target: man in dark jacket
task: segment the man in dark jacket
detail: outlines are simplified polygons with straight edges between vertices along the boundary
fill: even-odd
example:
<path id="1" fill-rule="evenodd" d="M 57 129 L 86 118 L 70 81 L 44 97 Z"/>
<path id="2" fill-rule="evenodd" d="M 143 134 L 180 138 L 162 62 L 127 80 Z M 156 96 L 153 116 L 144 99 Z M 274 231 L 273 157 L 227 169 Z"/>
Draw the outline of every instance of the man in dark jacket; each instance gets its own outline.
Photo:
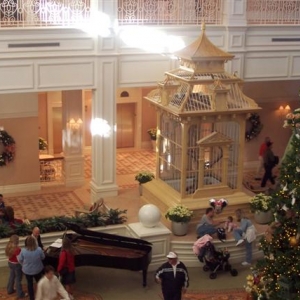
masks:
<path id="1" fill-rule="evenodd" d="M 276 160 L 274 154 L 272 150 L 272 142 L 267 142 L 266 144 L 267 148 L 264 154 L 264 165 L 265 173 L 261 183 L 261 187 L 265 187 L 268 180 L 274 185 L 275 183 L 274 178 L 272 174 L 272 170 L 276 164 Z"/>
<path id="2" fill-rule="evenodd" d="M 160 266 L 156 272 L 155 277 L 156 282 L 161 284 L 164 300 L 181 300 L 182 293 L 185 293 L 187 288 L 189 284 L 189 280 L 187 268 L 183 263 L 178 260 L 178 255 L 174 252 L 169 252 L 168 256 L 167 254 L 168 261 Z"/>

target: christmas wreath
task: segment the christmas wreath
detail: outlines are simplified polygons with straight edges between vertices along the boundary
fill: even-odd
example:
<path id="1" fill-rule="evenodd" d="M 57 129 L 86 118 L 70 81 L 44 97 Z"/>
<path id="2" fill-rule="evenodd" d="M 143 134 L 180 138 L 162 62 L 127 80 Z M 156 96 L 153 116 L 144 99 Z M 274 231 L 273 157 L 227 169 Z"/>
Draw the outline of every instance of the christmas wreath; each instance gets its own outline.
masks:
<path id="1" fill-rule="evenodd" d="M 263 124 L 261 123 L 259 115 L 256 113 L 252 113 L 248 119 L 247 120 L 248 125 L 249 123 L 248 129 L 246 129 L 245 137 L 247 141 L 249 141 L 258 136 L 261 131 L 263 127 Z"/>
<path id="2" fill-rule="evenodd" d="M 4 150 L 0 156 L 0 166 L 4 166 L 8 163 L 13 161 L 15 154 L 15 142 L 13 138 L 4 130 L 0 130 L 0 144 L 3 144 L 4 148 Z"/>

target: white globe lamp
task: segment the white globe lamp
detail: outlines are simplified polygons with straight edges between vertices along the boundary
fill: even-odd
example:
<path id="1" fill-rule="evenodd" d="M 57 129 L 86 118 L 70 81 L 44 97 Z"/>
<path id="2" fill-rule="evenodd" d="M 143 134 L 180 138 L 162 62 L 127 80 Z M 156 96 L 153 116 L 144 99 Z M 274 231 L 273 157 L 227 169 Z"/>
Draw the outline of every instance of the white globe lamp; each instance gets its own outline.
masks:
<path id="1" fill-rule="evenodd" d="M 140 208 L 138 215 L 140 223 L 145 227 L 152 228 L 150 227 L 154 227 L 159 223 L 161 216 L 160 211 L 157 206 L 156 206 L 152 204 L 146 204 Z"/>

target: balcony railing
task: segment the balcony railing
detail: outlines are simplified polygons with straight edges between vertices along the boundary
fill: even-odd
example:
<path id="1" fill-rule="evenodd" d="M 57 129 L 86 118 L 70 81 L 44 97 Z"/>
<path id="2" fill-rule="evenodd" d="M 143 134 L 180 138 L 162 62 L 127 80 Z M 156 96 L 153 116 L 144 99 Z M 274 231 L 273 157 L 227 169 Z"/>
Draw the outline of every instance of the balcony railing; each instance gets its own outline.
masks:
<path id="1" fill-rule="evenodd" d="M 127 0 L 119 0 L 118 11 L 119 25 L 163 25 L 170 24 L 174 25 L 191 24 L 200 24 L 204 21 L 208 24 L 222 24 L 222 8 L 221 6 L 222 0 Z M 0 0 L 0 27 L 49 27 L 58 26 L 69 27 L 76 26 L 90 22 L 91 11 L 90 8 L 90 0 Z"/>
<path id="2" fill-rule="evenodd" d="M 165 25 L 170 24 L 174 25 L 191 24 L 201 24 L 204 20 L 206 24 L 222 24 L 222 11 L 221 0 L 147 0 L 143 1 L 139 0 L 119 0 L 118 16 L 119 24 L 124 25 L 128 24 L 133 25 Z"/>
<path id="3" fill-rule="evenodd" d="M 300 24 L 300 0 L 247 0 L 247 20 L 248 24 L 272 25 L 277 24 Z"/>
<path id="4" fill-rule="evenodd" d="M 87 22 L 90 18 L 90 0 L 0 0 L 0 27 L 38 27 L 61 26 L 68 27 L 73 26 Z"/>
<path id="5" fill-rule="evenodd" d="M 118 5 L 118 19 L 120 25 L 196 25 L 203 22 L 216 25 L 223 23 L 222 16 L 223 13 L 222 0 L 119 0 Z M 75 27 L 92 22 L 91 17 L 91 0 L 0 0 L 0 27 L 51 27 L 55 26 L 70 27 Z M 247 20 L 248 24 L 257 24 L 261 25 L 276 24 L 300 24 L 300 0 L 247 0 Z"/>

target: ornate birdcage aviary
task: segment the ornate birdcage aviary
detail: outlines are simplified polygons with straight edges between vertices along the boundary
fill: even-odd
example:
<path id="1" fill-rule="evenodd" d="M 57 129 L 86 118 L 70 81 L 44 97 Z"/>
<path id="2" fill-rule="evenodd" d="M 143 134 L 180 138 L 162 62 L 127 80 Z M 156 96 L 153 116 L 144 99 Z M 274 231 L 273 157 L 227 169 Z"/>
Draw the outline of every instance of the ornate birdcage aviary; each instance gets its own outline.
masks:
<path id="1" fill-rule="evenodd" d="M 241 89 L 242 80 L 233 74 L 226 72 L 224 66 L 227 61 L 232 60 L 233 56 L 212 44 L 207 37 L 203 26 L 201 35 L 196 41 L 174 54 L 179 57 L 180 64 L 177 69 L 165 72 L 165 81 L 158 83 L 157 89 L 149 93 L 145 98 L 156 107 L 158 116 L 158 129 L 160 133 L 156 141 L 157 155 L 157 172 L 155 181 L 167 187 L 164 191 L 170 190 L 170 197 L 176 195 L 178 203 L 200 198 L 222 196 L 240 192 L 242 188 L 242 180 L 243 162 L 241 152 L 244 146 L 245 124 L 249 114 L 260 109 L 254 100 L 244 95 Z M 165 194 L 159 197 L 164 198 Z"/>

